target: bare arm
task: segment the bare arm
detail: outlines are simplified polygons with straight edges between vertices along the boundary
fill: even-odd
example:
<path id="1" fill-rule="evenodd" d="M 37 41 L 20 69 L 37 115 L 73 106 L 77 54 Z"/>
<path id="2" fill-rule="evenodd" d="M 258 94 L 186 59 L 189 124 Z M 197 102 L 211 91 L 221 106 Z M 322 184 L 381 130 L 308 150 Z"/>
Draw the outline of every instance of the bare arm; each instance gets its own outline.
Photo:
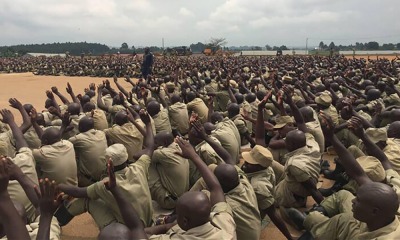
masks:
<path id="1" fill-rule="evenodd" d="M 207 186 L 210 191 L 210 201 L 212 206 L 220 202 L 225 202 L 225 197 L 223 191 L 219 182 L 215 175 L 211 171 L 203 161 L 196 153 L 191 145 L 186 141 L 179 137 L 176 140 L 182 151 L 181 155 L 185 158 L 190 159 L 195 165 L 201 174 Z"/>
<path id="2" fill-rule="evenodd" d="M 57 95 L 63 103 L 63 104 L 67 104 L 66 105 L 70 103 L 68 99 L 62 94 L 59 92 L 57 87 L 53 86 L 51 89 L 53 93 Z"/>
<path id="3" fill-rule="evenodd" d="M 10 98 L 9 100 L 10 106 L 11 106 L 19 111 L 21 114 L 23 121 L 22 125 L 18 128 L 20 128 L 23 134 L 24 133 L 32 126 L 31 122 L 29 114 L 28 114 L 22 104 L 15 98 Z"/>
<path id="4" fill-rule="evenodd" d="M 127 97 L 125 98 L 129 98 L 129 92 L 125 90 L 126 89 L 121 86 L 123 85 L 120 85 L 118 81 L 116 75 L 114 78 L 114 82 L 119 90 L 121 92 Z M 131 81 L 129 77 L 129 81 L 127 82 Z"/>

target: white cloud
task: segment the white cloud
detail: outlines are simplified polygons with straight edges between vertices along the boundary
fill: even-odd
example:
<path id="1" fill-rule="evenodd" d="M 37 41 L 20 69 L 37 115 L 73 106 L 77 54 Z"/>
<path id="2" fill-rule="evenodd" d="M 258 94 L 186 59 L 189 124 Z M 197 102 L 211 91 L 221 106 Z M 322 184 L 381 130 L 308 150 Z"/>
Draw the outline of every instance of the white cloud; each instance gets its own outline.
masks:
<path id="1" fill-rule="evenodd" d="M 74 41 L 84 41 L 99 42 L 114 46 L 120 46 L 123 41 L 131 45 L 161 45 L 160 39 L 164 36 L 167 45 L 187 45 L 200 41 L 205 41 L 211 37 L 225 37 L 230 45 L 290 45 L 303 45 L 306 37 L 318 43 L 318 39 L 346 39 L 342 42 L 370 41 L 374 39 L 364 39 L 369 36 L 378 36 L 397 35 L 397 37 L 376 39 L 381 42 L 399 41 L 400 23 L 396 17 L 400 4 L 398 0 L 369 1 L 359 0 L 348 1 L 344 0 L 267 0 L 257 1 L 235 0 L 209 0 L 195 1 L 173 0 L 90 0 L 0 0 L 0 27 L 3 33 L 0 45 L 8 45 L 22 43 L 32 43 Z"/>
<path id="2" fill-rule="evenodd" d="M 193 12 L 184 7 L 181 7 L 179 10 L 179 14 L 181 14 L 183 16 L 190 17 L 194 17 L 195 15 Z"/>

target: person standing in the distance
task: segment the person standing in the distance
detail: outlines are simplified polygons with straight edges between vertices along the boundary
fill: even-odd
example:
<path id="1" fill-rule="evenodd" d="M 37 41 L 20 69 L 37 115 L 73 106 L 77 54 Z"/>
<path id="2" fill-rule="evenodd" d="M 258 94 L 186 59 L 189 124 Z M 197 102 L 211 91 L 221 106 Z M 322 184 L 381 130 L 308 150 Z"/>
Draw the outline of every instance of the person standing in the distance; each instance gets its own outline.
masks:
<path id="1" fill-rule="evenodd" d="M 151 74 L 152 72 L 152 68 L 154 60 L 153 54 L 151 53 L 149 48 L 147 47 L 146 46 L 143 58 L 143 60 L 141 68 L 142 75 L 144 79 L 147 79 L 147 76 Z"/>

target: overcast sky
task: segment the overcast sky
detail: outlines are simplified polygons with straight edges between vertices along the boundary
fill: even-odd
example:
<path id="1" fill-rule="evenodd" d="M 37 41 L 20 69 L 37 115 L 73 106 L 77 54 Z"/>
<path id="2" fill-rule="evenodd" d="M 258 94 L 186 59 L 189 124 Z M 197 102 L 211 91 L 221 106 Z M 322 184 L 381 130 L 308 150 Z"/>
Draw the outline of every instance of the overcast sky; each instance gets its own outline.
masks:
<path id="1" fill-rule="evenodd" d="M 164 36 L 166 46 L 190 45 L 192 43 L 205 42 L 212 37 L 223 37 L 227 39 L 228 46 L 253 45 L 265 46 L 267 44 L 271 45 L 305 46 L 306 38 L 310 38 L 309 45 L 317 45 L 322 40 L 328 44 L 332 42 L 346 44 L 376 40 L 381 43 L 400 42 L 400 23 L 398 19 L 400 0 L 229 0 L 225 1 L 221 0 L 0 0 L 0 45 L 11 45 L 23 43 L 42 43 L 76 41 L 98 42 L 113 46 L 120 46 L 125 41 L 130 46 L 161 45 Z"/>

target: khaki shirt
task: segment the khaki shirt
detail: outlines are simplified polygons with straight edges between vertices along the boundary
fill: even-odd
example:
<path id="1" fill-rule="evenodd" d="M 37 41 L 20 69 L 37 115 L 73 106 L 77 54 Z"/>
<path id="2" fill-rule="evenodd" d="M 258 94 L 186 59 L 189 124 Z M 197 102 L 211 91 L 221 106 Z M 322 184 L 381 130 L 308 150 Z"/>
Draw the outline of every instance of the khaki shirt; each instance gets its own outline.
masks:
<path id="1" fill-rule="evenodd" d="M 57 240 L 61 239 L 61 228 L 58 221 L 55 217 L 52 217 L 52 219 L 50 223 L 50 233 L 49 240 Z M 37 240 L 37 236 L 39 231 L 39 227 L 40 217 L 39 215 L 33 222 L 27 225 L 26 224 L 26 228 L 30 237 L 31 240 Z M 4 240 L 8 239 L 5 235 L 2 239 L 1 237 L 0 240 Z"/>
<path id="2" fill-rule="evenodd" d="M 313 236 L 317 239 L 344 239 L 367 240 L 392 240 L 400 238 L 400 224 L 398 218 L 395 218 L 394 221 L 389 224 L 388 225 L 374 231 L 369 231 L 366 223 L 361 222 L 357 220 L 353 217 L 353 213 L 343 213 L 330 218 L 324 217 L 320 217 L 322 221 L 312 226 L 311 232 Z M 314 215 L 319 215 L 319 213 L 315 213 Z"/>
<path id="3" fill-rule="evenodd" d="M 78 169 L 84 176 L 88 176 L 97 181 L 101 180 L 101 176 L 105 173 L 106 167 L 105 151 L 107 147 L 107 140 L 104 132 L 93 129 L 86 132 L 81 133 L 69 139 L 69 140 L 74 146 L 75 152 L 77 157 Z"/>
<path id="4" fill-rule="evenodd" d="M 102 101 L 106 107 L 108 107 L 112 106 L 113 100 L 113 99 L 110 94 L 107 94 L 101 97 Z M 96 100 L 96 104 L 97 106 L 97 102 Z"/>
<path id="5" fill-rule="evenodd" d="M 15 145 L 15 141 L 11 130 L 1 133 L 0 134 L 1 153 L 9 157 L 14 157 L 16 153 Z"/>
<path id="6" fill-rule="evenodd" d="M 186 104 L 185 104 L 181 102 L 178 102 L 168 107 L 170 108 L 168 109 L 169 117 L 172 129 L 176 129 L 183 135 L 187 134 L 189 130 L 189 119 L 188 112 Z"/>
<path id="7" fill-rule="evenodd" d="M 40 148 L 41 144 L 41 138 L 40 140 L 34 128 L 32 126 L 24 133 L 24 137 L 30 149 Z"/>
<path id="8" fill-rule="evenodd" d="M 274 170 L 270 167 L 267 168 L 267 169 L 259 171 L 252 173 L 246 173 L 246 175 L 250 182 L 253 188 L 256 195 L 257 199 L 258 206 L 260 210 L 264 210 L 270 207 L 274 204 L 275 201 L 274 196 L 274 190 L 276 182 L 275 177 Z"/>
<path id="9" fill-rule="evenodd" d="M 21 170 L 24 174 L 26 176 L 36 184 L 38 185 L 38 176 L 36 171 L 35 164 L 32 152 L 29 148 L 23 147 L 17 153 L 15 157 L 11 159 L 13 163 L 17 165 Z M 9 184 L 7 189 L 11 199 L 20 203 L 24 205 L 28 217 L 30 222 L 35 220 L 36 214 L 35 215 L 36 210 L 35 208 L 28 198 L 25 192 L 19 183 L 15 180 L 9 180 Z"/>
<path id="10" fill-rule="evenodd" d="M 74 127 L 73 128 L 72 130 L 67 132 L 63 134 L 63 138 L 66 139 L 68 139 L 78 134 L 79 134 L 79 122 L 81 118 L 85 116 L 85 114 L 82 114 L 82 113 L 78 115 L 71 115 L 70 118 L 71 121 L 70 126 Z"/>
<path id="11" fill-rule="evenodd" d="M 205 239 L 210 240 L 236 240 L 236 234 L 235 230 L 236 226 L 235 222 L 232 216 L 232 210 L 226 202 L 219 202 L 212 207 L 210 217 L 210 221 L 200 226 L 185 231 L 180 228 L 179 225 L 176 225 L 169 230 L 166 234 L 160 235 L 152 235 L 149 239 L 156 239 L 165 240 L 169 239 L 184 240 L 201 240 Z"/>
<path id="12" fill-rule="evenodd" d="M 339 116 L 336 108 L 331 104 L 328 108 L 322 110 L 322 112 L 323 112 L 332 118 L 332 120 L 334 123 L 334 124 L 338 125 L 339 123 Z"/>
<path id="13" fill-rule="evenodd" d="M 214 110 L 218 111 L 223 112 L 227 111 L 227 106 L 230 99 L 230 98 L 229 94 L 227 90 L 223 90 L 216 93 L 214 101 Z"/>
<path id="14" fill-rule="evenodd" d="M 252 186 L 241 169 L 237 168 L 239 175 L 240 182 L 238 186 L 227 193 L 225 193 L 226 200 L 228 204 L 231 208 L 233 213 L 233 217 L 236 224 L 236 229 L 237 239 L 250 240 L 252 239 L 257 240 L 260 238 L 261 228 L 261 223 L 260 214 L 258 209 L 257 198 Z"/>
<path id="15" fill-rule="evenodd" d="M 108 128 L 108 124 L 106 115 L 104 111 L 100 109 L 94 109 L 92 115 L 92 112 L 88 112 L 87 111 L 86 116 L 93 118 L 94 124 L 94 128 L 97 130 L 103 130 Z"/>
<path id="16" fill-rule="evenodd" d="M 387 145 L 383 150 L 383 151 L 387 157 L 391 164 L 394 170 L 400 173 L 400 145 L 399 145 L 391 139 L 388 139 L 386 143 L 387 143 Z"/>
<path id="17" fill-rule="evenodd" d="M 199 120 L 203 123 L 207 122 L 208 116 L 208 108 L 207 106 L 202 99 L 198 98 L 196 98 L 189 102 L 187 104 L 187 108 L 190 116 L 192 112 L 194 112 L 198 114 Z"/>
<path id="18" fill-rule="evenodd" d="M 133 159 L 134 154 L 137 153 L 142 150 L 143 140 L 143 136 L 139 131 L 132 123 L 128 122 L 121 126 L 120 126 L 116 124 L 112 126 L 112 128 L 105 129 L 104 131 L 107 137 L 112 143 L 113 144 L 118 143 L 122 144 L 126 147 L 128 154 L 128 158 L 129 160 Z"/>
<path id="19" fill-rule="evenodd" d="M 225 162 L 215 151 L 206 141 L 203 141 L 196 146 L 195 145 L 195 150 L 196 152 L 200 157 L 207 165 L 214 164 L 218 165 Z M 221 145 L 220 141 L 217 138 L 210 136 L 211 139 Z"/>
<path id="20" fill-rule="evenodd" d="M 249 133 L 249 131 L 247 127 L 247 123 L 245 119 L 239 114 L 237 115 L 231 119 L 234 123 L 236 127 L 239 132 L 241 141 L 241 146 L 248 144 L 248 141 L 244 136 L 245 133 Z"/>
<path id="21" fill-rule="evenodd" d="M 325 150 L 325 140 L 324 135 L 321 128 L 320 124 L 318 120 L 314 120 L 316 121 L 308 122 L 306 124 L 307 128 L 310 130 L 310 134 L 312 134 L 315 140 L 318 144 L 320 149 L 320 153 L 323 153 Z"/>
<path id="22" fill-rule="evenodd" d="M 119 171 L 115 172 L 116 182 L 125 198 L 131 203 L 145 227 L 151 227 L 153 210 L 150 192 L 148 185 L 148 170 L 150 163 L 150 157 L 147 155 L 142 155 L 136 162 Z M 102 180 L 87 187 L 87 193 L 90 199 L 96 199 L 100 198 L 105 202 L 119 222 L 124 223 L 118 205 L 113 196 L 106 188 Z"/>
<path id="23" fill-rule="evenodd" d="M 45 145 L 38 149 L 33 149 L 33 155 L 35 159 L 37 166 L 39 169 L 38 174 L 40 178 L 47 178 L 55 181 L 58 183 L 62 183 L 76 186 L 78 182 L 77 181 L 77 166 L 75 158 L 75 152 L 72 143 L 66 140 L 62 140 L 51 145 Z"/>
<path id="24" fill-rule="evenodd" d="M 167 109 L 161 109 L 159 113 L 153 116 L 154 124 L 156 129 L 156 133 L 165 132 L 172 132 L 171 126 L 169 118 L 169 114 Z"/>
<path id="25" fill-rule="evenodd" d="M 155 164 L 157 170 L 160 176 L 161 182 L 164 187 L 175 197 L 179 197 L 189 189 L 189 164 L 188 160 L 183 158 L 176 154 L 176 152 L 180 152 L 180 148 L 176 143 L 172 143 L 169 147 L 162 147 L 154 151 L 152 158 L 152 164 Z"/>
<path id="26" fill-rule="evenodd" d="M 115 116 L 119 111 L 126 110 L 126 108 L 122 105 L 113 105 L 108 107 L 108 116 L 107 114 L 108 121 L 111 127 L 114 123 L 114 120 Z"/>
<path id="27" fill-rule="evenodd" d="M 239 132 L 236 126 L 233 121 L 227 118 L 225 118 L 220 122 L 216 124 L 216 129 L 212 132 L 211 136 L 215 137 L 216 138 L 220 141 L 222 146 L 229 152 L 234 160 L 238 160 L 240 152 L 241 140 Z"/>

